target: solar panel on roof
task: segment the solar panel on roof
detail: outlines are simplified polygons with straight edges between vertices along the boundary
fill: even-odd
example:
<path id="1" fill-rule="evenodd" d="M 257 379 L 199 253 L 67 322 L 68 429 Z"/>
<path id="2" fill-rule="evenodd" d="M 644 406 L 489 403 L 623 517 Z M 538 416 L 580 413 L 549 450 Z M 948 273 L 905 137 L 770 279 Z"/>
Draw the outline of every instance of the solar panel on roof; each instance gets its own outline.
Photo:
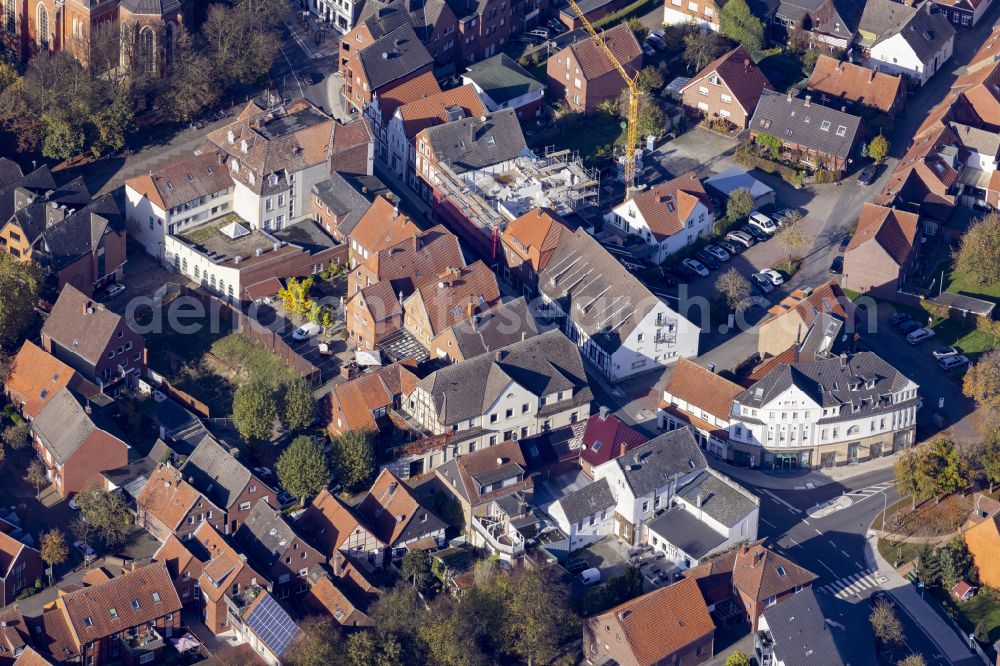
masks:
<path id="1" fill-rule="evenodd" d="M 246 623 L 271 650 L 278 657 L 282 657 L 300 630 L 284 609 L 267 593 L 254 607 L 246 618 Z"/>

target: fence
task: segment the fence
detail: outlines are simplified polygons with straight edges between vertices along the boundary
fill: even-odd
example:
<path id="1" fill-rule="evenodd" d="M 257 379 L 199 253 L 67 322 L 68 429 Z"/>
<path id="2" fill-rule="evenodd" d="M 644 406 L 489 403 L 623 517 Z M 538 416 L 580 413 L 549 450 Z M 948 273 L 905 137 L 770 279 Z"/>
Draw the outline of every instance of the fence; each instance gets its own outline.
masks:
<path id="1" fill-rule="evenodd" d="M 277 332 L 261 324 L 234 307 L 229 307 L 233 320 L 233 328 L 277 355 L 297 374 L 307 381 L 314 388 L 319 387 L 323 382 L 321 370 L 294 351 Z"/>

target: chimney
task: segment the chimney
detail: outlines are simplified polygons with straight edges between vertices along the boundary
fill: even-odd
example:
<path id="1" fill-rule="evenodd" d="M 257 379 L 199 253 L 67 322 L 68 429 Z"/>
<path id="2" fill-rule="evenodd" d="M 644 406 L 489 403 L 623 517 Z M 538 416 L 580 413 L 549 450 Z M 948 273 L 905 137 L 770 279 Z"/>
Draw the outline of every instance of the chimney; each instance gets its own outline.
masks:
<path id="1" fill-rule="evenodd" d="M 869 75 L 869 83 L 873 82 L 877 72 L 877 70 L 871 69 Z"/>
<path id="2" fill-rule="evenodd" d="M 84 307 L 84 315 L 90 315 L 94 314 L 94 306 L 92 301 L 86 300 Z"/>
<path id="3" fill-rule="evenodd" d="M 497 350 L 496 352 L 495 350 L 494 357 L 496 362 L 501 362 L 503 357 L 502 352 L 501 350 Z"/>
<path id="4" fill-rule="evenodd" d="M 756 566 L 763 559 L 764 553 L 763 549 L 761 548 L 754 553 L 753 558 L 753 562 L 752 566 Z"/>
<path id="5" fill-rule="evenodd" d="M 703 494 L 699 493 L 696 498 L 696 507 L 700 509 L 702 507 L 703 503 Z"/>
<path id="6" fill-rule="evenodd" d="M 744 556 L 748 554 L 749 550 L 749 546 L 747 543 L 743 543 L 740 547 L 739 551 L 740 555 Z"/>
<path id="7" fill-rule="evenodd" d="M 522 331 L 521 334 L 521 340 L 522 342 L 526 340 L 527 336 L 526 331 Z"/>
<path id="8" fill-rule="evenodd" d="M 606 420 L 609 413 L 609 409 L 605 406 L 601 406 L 599 410 L 600 417 L 602 421 Z"/>
<path id="9" fill-rule="evenodd" d="M 792 101 L 793 97 L 791 90 L 790 89 L 787 93 L 787 102 L 791 103 L 790 102 Z"/>
<path id="10" fill-rule="evenodd" d="M 394 207 L 393 212 L 393 218 L 398 218 L 399 214 L 399 210 L 398 205 L 397 203 Z"/>
<path id="11" fill-rule="evenodd" d="M 752 62 L 749 58 L 745 58 L 743 62 L 746 73 L 750 71 L 752 67 Z"/>
<path id="12" fill-rule="evenodd" d="M 627 450 L 627 442 L 621 442 L 620 445 L 620 450 L 618 455 L 623 457 L 626 454 Z"/>
<path id="13" fill-rule="evenodd" d="M 806 94 L 804 98 L 804 106 L 808 108 L 810 105 L 811 95 Z"/>
<path id="14" fill-rule="evenodd" d="M 470 294 L 468 302 L 466 307 L 467 311 L 467 317 L 472 318 L 475 312 L 475 305 L 474 300 L 472 295 Z"/>
<path id="15" fill-rule="evenodd" d="M 847 364 L 848 358 L 846 353 L 841 353 L 839 357 L 840 359 L 840 367 L 842 368 L 846 368 Z"/>

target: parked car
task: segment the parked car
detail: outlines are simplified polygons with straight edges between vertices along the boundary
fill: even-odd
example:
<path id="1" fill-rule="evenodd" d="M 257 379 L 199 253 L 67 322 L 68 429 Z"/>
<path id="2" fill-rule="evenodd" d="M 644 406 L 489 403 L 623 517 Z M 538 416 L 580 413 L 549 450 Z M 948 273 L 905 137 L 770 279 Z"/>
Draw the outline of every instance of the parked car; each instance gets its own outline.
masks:
<path id="1" fill-rule="evenodd" d="M 749 248 L 756 244 L 756 239 L 751 235 L 742 231 L 732 231 L 726 234 L 725 239 L 731 242 L 740 244 L 745 248 Z"/>
<path id="2" fill-rule="evenodd" d="M 781 273 L 771 268 L 765 268 L 758 272 L 764 276 L 771 281 L 773 285 L 777 286 L 784 283 L 784 278 Z"/>
<path id="3" fill-rule="evenodd" d="M 279 511 L 290 507 L 298 502 L 298 499 L 286 491 L 280 491 L 277 496 L 278 506 Z"/>
<path id="4" fill-rule="evenodd" d="M 720 262 L 712 255 L 703 249 L 701 249 L 693 253 L 694 258 L 696 259 L 709 269 L 714 270 L 719 268 Z"/>
<path id="5" fill-rule="evenodd" d="M 935 335 L 933 329 L 922 327 L 907 334 L 906 340 L 909 344 L 914 345 L 929 339 Z"/>
<path id="6" fill-rule="evenodd" d="M 730 240 L 720 240 L 717 244 L 733 256 L 741 253 L 747 248 L 741 243 Z"/>
<path id="7" fill-rule="evenodd" d="M 912 319 L 907 320 L 902 322 L 897 326 L 897 328 L 901 334 L 906 335 L 919 329 L 922 328 L 920 324 Z"/>
<path id="8" fill-rule="evenodd" d="M 296 340 L 306 340 L 319 334 L 322 328 L 318 324 L 312 323 L 307 323 L 296 329 L 292 334 L 292 338 Z"/>
<path id="9" fill-rule="evenodd" d="M 888 320 L 888 323 L 893 326 L 897 326 L 906 321 L 912 319 L 910 315 L 902 311 L 898 311 L 891 314 Z"/>
<path id="10" fill-rule="evenodd" d="M 253 471 L 260 479 L 265 480 L 274 476 L 274 474 L 271 469 L 264 467 L 254 467 Z"/>
<path id="11" fill-rule="evenodd" d="M 773 219 L 766 215 L 758 211 L 750 213 L 749 220 L 749 224 L 759 229 L 769 235 L 773 235 L 777 230 L 777 226 Z"/>
<path id="12" fill-rule="evenodd" d="M 861 171 L 858 178 L 858 183 L 865 186 L 868 186 L 875 182 L 878 178 L 880 170 L 880 166 L 876 164 L 870 164 Z"/>
<path id="13" fill-rule="evenodd" d="M 648 43 L 654 48 L 659 51 L 665 51 L 667 48 L 665 41 L 660 37 L 654 34 L 650 34 L 645 41 Z"/>
<path id="14" fill-rule="evenodd" d="M 740 231 L 750 235 L 758 242 L 763 242 L 769 240 L 772 236 L 753 225 L 747 224 L 740 228 Z"/>
<path id="15" fill-rule="evenodd" d="M 833 260 L 829 269 L 829 272 L 835 274 L 841 274 L 843 271 L 844 261 L 844 257 L 841 255 L 837 255 Z"/>
<path id="16" fill-rule="evenodd" d="M 932 351 L 932 356 L 937 360 L 959 355 L 960 353 L 957 348 L 950 346 L 946 346 L 944 347 L 940 347 Z"/>
<path id="17" fill-rule="evenodd" d="M 546 24 L 553 34 L 560 34 L 566 31 L 566 26 L 557 19 L 553 18 L 548 20 Z"/>
<path id="18" fill-rule="evenodd" d="M 759 273 L 755 273 L 750 276 L 751 283 L 760 291 L 764 294 L 769 294 L 774 292 L 775 288 L 774 284 L 766 277 Z"/>
<path id="19" fill-rule="evenodd" d="M 537 38 L 544 41 L 549 39 L 549 31 L 544 28 L 537 28 L 525 33 L 529 36 Z"/>
<path id="20" fill-rule="evenodd" d="M 584 558 L 570 558 L 567 562 L 564 568 L 571 574 L 576 575 L 581 573 L 591 567 Z"/>
<path id="21" fill-rule="evenodd" d="M 699 261 L 693 258 L 686 258 L 681 263 L 684 267 L 691 271 L 696 275 L 702 277 L 707 277 L 710 273 L 708 269 Z"/>
<path id="22" fill-rule="evenodd" d="M 74 499 L 69 499 L 68 504 L 71 509 L 75 511 L 79 511 L 80 510 L 80 506 L 76 501 L 74 497 Z"/>
<path id="23" fill-rule="evenodd" d="M 718 245 L 712 244 L 707 244 L 704 249 L 705 251 L 717 259 L 722 262 L 727 262 L 730 258 L 731 254 Z"/>
<path id="24" fill-rule="evenodd" d="M 583 586 L 588 587 L 599 583 L 601 579 L 601 574 L 599 569 L 595 568 L 588 568 L 579 574 L 578 579 Z"/>
<path id="25" fill-rule="evenodd" d="M 797 216 L 800 218 L 805 215 L 801 209 L 794 207 L 789 207 L 779 211 L 772 216 L 775 222 L 780 226 L 784 226 L 790 218 Z"/>
<path id="26" fill-rule="evenodd" d="M 844 252 L 849 244 L 851 240 L 851 236 L 845 235 L 842 239 L 839 246 L 839 252 Z"/>
<path id="27" fill-rule="evenodd" d="M 124 285 L 119 283 L 116 283 L 109 286 L 105 291 L 105 298 L 110 299 L 115 297 L 123 293 L 126 289 Z"/>
<path id="28" fill-rule="evenodd" d="M 968 365 L 969 359 L 963 355 L 959 355 L 955 356 L 949 356 L 939 360 L 939 364 L 942 369 L 947 371 L 959 368 Z"/>
<path id="29" fill-rule="evenodd" d="M 656 50 L 647 42 L 642 43 L 642 50 L 645 56 L 652 58 L 656 56 Z"/>
<path id="30" fill-rule="evenodd" d="M 96 557 L 96 551 L 82 540 L 76 540 L 73 545 L 84 556 L 85 562 L 89 562 Z"/>

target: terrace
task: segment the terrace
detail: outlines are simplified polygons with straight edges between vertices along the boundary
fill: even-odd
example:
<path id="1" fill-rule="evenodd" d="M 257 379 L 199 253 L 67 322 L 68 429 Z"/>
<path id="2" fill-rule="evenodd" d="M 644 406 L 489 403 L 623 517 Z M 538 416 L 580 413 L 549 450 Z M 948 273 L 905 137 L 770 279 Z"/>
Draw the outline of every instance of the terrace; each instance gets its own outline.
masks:
<path id="1" fill-rule="evenodd" d="M 283 242 L 266 232 L 251 229 L 250 224 L 235 214 L 231 214 L 174 236 L 186 245 L 207 256 L 216 264 L 235 263 L 280 248 Z"/>

